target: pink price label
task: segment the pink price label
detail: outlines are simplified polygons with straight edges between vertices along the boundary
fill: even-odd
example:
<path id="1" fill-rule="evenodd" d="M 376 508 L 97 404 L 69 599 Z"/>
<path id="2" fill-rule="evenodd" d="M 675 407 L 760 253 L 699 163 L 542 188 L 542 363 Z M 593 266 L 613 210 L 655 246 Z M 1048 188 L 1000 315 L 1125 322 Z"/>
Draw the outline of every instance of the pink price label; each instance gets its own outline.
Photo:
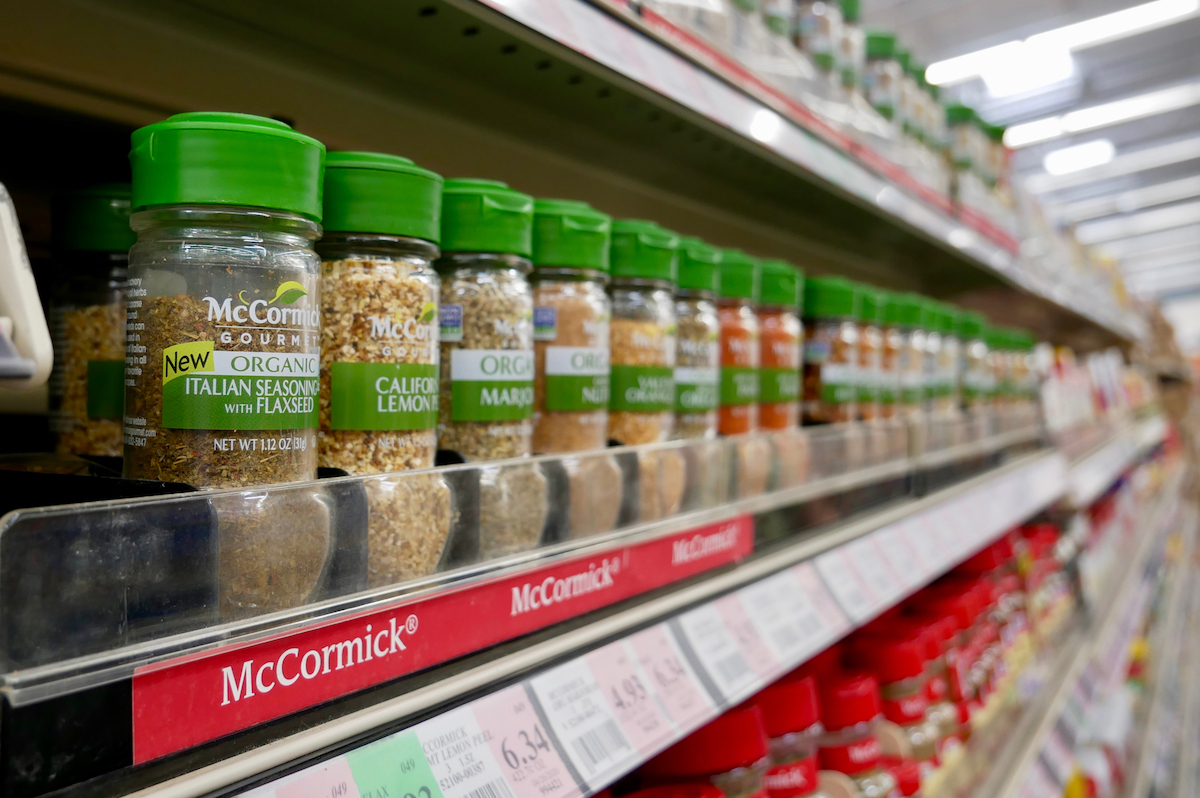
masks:
<path id="1" fill-rule="evenodd" d="M 716 709 L 700 685 L 699 681 L 675 643 L 665 626 L 658 625 L 645 630 L 631 637 L 629 642 L 636 655 L 642 670 L 650 680 L 652 685 L 669 717 L 681 728 L 687 728 L 715 714 Z"/>
<path id="2" fill-rule="evenodd" d="M 720 614 L 746 661 L 761 679 L 770 680 L 780 673 L 782 666 L 760 635 L 737 593 L 731 593 L 714 602 Z"/>
<path id="3" fill-rule="evenodd" d="M 813 562 L 809 561 L 800 564 L 791 569 L 825 628 L 828 640 L 836 639 L 851 627 L 851 623 L 823 583 Z"/>
<path id="4" fill-rule="evenodd" d="M 622 640 L 593 652 L 586 657 L 590 669 L 623 731 L 643 755 L 649 755 L 673 738 L 672 725 L 657 701 L 652 684 L 637 664 L 632 648 Z"/>
<path id="5" fill-rule="evenodd" d="M 515 685 L 492 695 L 487 696 L 471 704 L 470 708 L 488 742 L 489 747 L 509 788 L 517 798 L 576 798 L 582 794 L 553 745 L 547 729 L 542 725 L 523 686 Z M 479 795 L 487 796 L 493 793 L 484 792 Z M 505 798 L 502 793 L 494 798 Z"/>
<path id="6" fill-rule="evenodd" d="M 360 798 L 349 764 L 343 756 L 328 762 L 325 766 L 307 771 L 295 780 L 276 787 L 275 794 L 278 798 Z"/>

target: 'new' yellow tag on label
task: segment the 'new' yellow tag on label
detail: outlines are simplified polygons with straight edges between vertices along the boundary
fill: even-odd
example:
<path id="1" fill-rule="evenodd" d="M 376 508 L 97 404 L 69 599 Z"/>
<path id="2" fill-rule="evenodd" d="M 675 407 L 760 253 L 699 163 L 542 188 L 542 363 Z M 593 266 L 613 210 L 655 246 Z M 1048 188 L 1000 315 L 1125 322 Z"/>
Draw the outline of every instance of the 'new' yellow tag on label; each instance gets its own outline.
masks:
<path id="1" fill-rule="evenodd" d="M 214 341 L 195 341 L 172 346 L 163 350 L 162 381 L 164 385 L 177 377 L 186 375 L 195 372 L 215 372 L 214 349 Z"/>

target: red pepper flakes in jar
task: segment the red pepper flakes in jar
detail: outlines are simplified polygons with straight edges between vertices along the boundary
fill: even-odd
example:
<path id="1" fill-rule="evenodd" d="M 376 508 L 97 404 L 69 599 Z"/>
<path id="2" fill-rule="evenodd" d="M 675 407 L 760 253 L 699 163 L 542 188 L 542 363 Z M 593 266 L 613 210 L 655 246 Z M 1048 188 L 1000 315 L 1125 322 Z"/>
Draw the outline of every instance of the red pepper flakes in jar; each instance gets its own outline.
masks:
<path id="1" fill-rule="evenodd" d="M 882 753 L 877 737 L 877 724 L 883 715 L 878 682 L 873 676 L 862 674 L 844 674 L 822 682 L 820 689 L 821 716 L 826 730 L 820 739 L 818 757 L 822 769 L 840 772 L 850 778 L 858 790 L 860 798 L 888 798 L 895 786 L 895 779 L 883 768 Z"/>
<path id="2" fill-rule="evenodd" d="M 769 764 L 767 738 L 761 712 L 756 705 L 743 705 L 720 716 L 643 765 L 639 773 L 645 783 L 656 784 L 678 781 L 706 781 L 719 788 L 727 798 L 766 798 L 763 780 Z"/>
<path id="3" fill-rule="evenodd" d="M 796 798 L 813 795 L 818 789 L 818 772 L 817 743 L 823 728 L 821 724 L 815 678 L 794 673 L 760 692 L 753 700 L 762 713 L 768 738 L 771 763 L 764 780 L 769 798 Z"/>
<path id="4" fill-rule="evenodd" d="M 762 267 L 761 304 L 759 310 L 761 337 L 760 425 L 762 429 L 778 430 L 793 428 L 800 423 L 800 388 L 801 350 L 803 331 L 799 313 L 802 302 L 804 277 L 802 272 L 784 261 L 764 261 Z"/>
<path id="5" fill-rule="evenodd" d="M 720 349 L 721 353 L 719 431 L 721 435 L 733 435 L 755 431 L 759 426 L 760 325 L 756 310 L 760 291 L 760 266 L 757 260 L 737 250 L 725 250 L 720 266 L 720 285 L 718 297 L 718 315 L 720 327 Z"/>

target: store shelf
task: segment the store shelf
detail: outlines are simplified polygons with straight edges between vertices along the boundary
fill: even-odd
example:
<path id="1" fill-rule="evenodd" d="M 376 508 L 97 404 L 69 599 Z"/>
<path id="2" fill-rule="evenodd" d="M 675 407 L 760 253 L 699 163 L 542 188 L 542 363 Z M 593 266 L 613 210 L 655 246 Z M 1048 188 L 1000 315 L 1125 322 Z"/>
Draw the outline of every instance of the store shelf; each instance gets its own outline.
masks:
<path id="1" fill-rule="evenodd" d="M 1071 463 L 1068 481 L 1068 497 L 1074 506 L 1080 508 L 1086 507 L 1107 490 L 1128 468 L 1148 451 L 1163 441 L 1167 432 L 1166 420 L 1160 415 L 1155 415 L 1132 424 L 1121 427 L 1108 439 Z"/>
<path id="2" fill-rule="evenodd" d="M 972 798 L 1050 798 L 1060 796 L 1072 770 L 1074 741 L 1080 737 L 1081 723 L 1092 701 L 1112 691 L 1124 678 L 1128 667 L 1130 642 L 1140 629 L 1154 595 L 1151 564 L 1160 559 L 1167 536 L 1189 522 L 1179 494 L 1183 476 L 1178 468 L 1165 485 L 1146 522 L 1137 524 L 1141 532 L 1122 572 L 1102 605 L 1094 608 L 1087 623 L 1064 640 L 1050 677 L 1007 737 L 1010 741 L 995 759 L 991 772 L 972 793 Z"/>
<path id="3" fill-rule="evenodd" d="M 814 272 L 836 271 L 894 288 L 907 288 L 962 302 L 1082 350 L 1137 338 L 1136 323 L 1069 286 L 1049 283 L 1014 254 L 1014 242 L 985 225 L 949 214 L 946 199 L 929 196 L 881 158 L 814 127 L 813 114 L 736 72 L 734 64 L 701 63 L 627 10 L 598 8 L 582 0 L 515 0 L 490 6 L 470 0 L 402 0 L 384 7 L 366 0 L 338 3 L 335 14 L 324 0 L 283 4 L 275 0 L 150 3 L 145 0 L 51 1 L 0 10 L 0 96 L 132 127 L 174 111 L 213 107 L 284 116 L 334 148 L 397 151 L 441 172 L 499 177 L 539 196 L 576 196 L 617 215 L 654 218 L 668 227 L 767 256 L 785 257 Z M 29 148 L 77 144 L 64 129 L 27 124 Z M 87 140 L 86 147 L 112 146 L 108 130 Z M 115 154 L 95 152 L 90 160 L 112 165 Z"/>

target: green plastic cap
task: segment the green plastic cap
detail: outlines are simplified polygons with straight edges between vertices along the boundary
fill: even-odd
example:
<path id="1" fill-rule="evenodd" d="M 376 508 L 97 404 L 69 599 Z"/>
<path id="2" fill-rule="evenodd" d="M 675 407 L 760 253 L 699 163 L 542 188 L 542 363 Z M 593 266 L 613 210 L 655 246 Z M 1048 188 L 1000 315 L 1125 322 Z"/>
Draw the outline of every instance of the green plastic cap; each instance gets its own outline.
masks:
<path id="1" fill-rule="evenodd" d="M 129 226 L 131 188 L 129 184 L 101 184 L 73 191 L 55 198 L 52 209 L 52 228 L 54 245 L 58 250 L 120 252 L 128 251 L 136 241 L 136 235 Z"/>
<path id="2" fill-rule="evenodd" d="M 840 0 L 840 5 L 844 21 L 854 23 L 859 22 L 861 15 L 860 0 Z"/>
<path id="3" fill-rule="evenodd" d="M 323 228 L 327 231 L 373 233 L 412 237 L 438 243 L 441 235 L 441 208 L 443 179 L 440 175 L 417 166 L 411 160 L 393 155 L 363 152 L 331 152 L 326 156 L 325 171 Z"/>
<path id="4" fill-rule="evenodd" d="M 509 188 L 504 182 L 467 178 L 446 179 L 442 196 L 441 247 L 444 252 L 479 252 L 513 254 L 529 258 L 532 250 L 533 197 Z"/>
<path id="5" fill-rule="evenodd" d="M 895 58 L 896 48 L 896 38 L 894 34 L 881 31 L 867 31 L 866 36 L 866 58 Z"/>
<path id="6" fill-rule="evenodd" d="M 718 294 L 720 283 L 719 269 L 723 254 L 722 250 L 712 246 L 695 237 L 681 238 L 678 259 L 678 288 L 682 290 L 699 291 Z"/>
<path id="7" fill-rule="evenodd" d="M 804 317 L 816 319 L 834 318 L 857 319 L 859 312 L 859 293 L 849 281 L 839 277 L 811 278 L 806 281 L 804 291 Z"/>
<path id="8" fill-rule="evenodd" d="M 171 205 L 211 205 L 244 206 L 289 212 L 321 222 L 325 146 L 315 139 L 300 133 L 283 123 L 263 117 L 237 113 L 197 112 L 174 115 L 163 121 L 135 130 L 131 136 L 132 210 Z"/>
<path id="9" fill-rule="evenodd" d="M 985 132 L 992 142 L 999 144 L 1003 143 L 1003 139 L 1007 128 L 1002 125 L 996 125 L 984 123 L 983 126 Z"/>
<path id="10" fill-rule="evenodd" d="M 904 48 L 896 48 L 894 55 L 895 59 L 900 63 L 901 67 L 905 74 L 911 74 L 911 68 L 912 62 L 911 51 Z"/>
<path id="11" fill-rule="evenodd" d="M 650 221 L 628 219 L 612 222 L 612 272 L 614 276 L 638 279 L 662 280 L 677 283 L 680 239 L 678 235 Z"/>
<path id="12" fill-rule="evenodd" d="M 986 323 L 985 317 L 981 313 L 967 311 L 960 314 L 958 319 L 957 332 L 958 336 L 964 340 L 982 339 Z"/>
<path id="13" fill-rule="evenodd" d="M 949 125 L 962 124 L 971 124 L 976 118 L 974 110 L 968 106 L 955 103 L 947 105 L 945 109 L 946 117 L 946 122 Z"/>
<path id="14" fill-rule="evenodd" d="M 942 323 L 941 332 L 945 335 L 958 337 L 958 323 L 963 312 L 953 306 L 943 304 L 942 308 L 941 319 Z"/>
<path id="15" fill-rule="evenodd" d="M 897 300 L 899 304 L 898 313 L 898 323 L 905 328 L 912 329 L 929 330 L 931 325 L 931 310 L 924 297 L 910 293 L 897 296 Z"/>
<path id="16" fill-rule="evenodd" d="M 534 204 L 532 253 L 534 265 L 590 269 L 606 272 L 610 270 L 609 252 L 610 248 L 612 223 L 611 217 L 580 201 L 549 199 L 537 199 Z"/>
<path id="17" fill-rule="evenodd" d="M 719 296 L 723 298 L 738 298 L 758 302 L 761 289 L 761 273 L 759 260 L 737 249 L 727 249 L 723 251 L 720 269 L 720 279 Z"/>
<path id="18" fill-rule="evenodd" d="M 761 284 L 760 301 L 763 305 L 787 307 L 798 310 L 802 303 L 804 276 L 801 271 L 786 261 L 778 260 L 766 260 L 760 262 Z"/>
<path id="19" fill-rule="evenodd" d="M 885 314 L 890 298 L 888 293 L 867 285 L 859 285 L 858 290 L 860 297 L 859 320 L 864 323 L 876 325 L 885 322 Z"/>

